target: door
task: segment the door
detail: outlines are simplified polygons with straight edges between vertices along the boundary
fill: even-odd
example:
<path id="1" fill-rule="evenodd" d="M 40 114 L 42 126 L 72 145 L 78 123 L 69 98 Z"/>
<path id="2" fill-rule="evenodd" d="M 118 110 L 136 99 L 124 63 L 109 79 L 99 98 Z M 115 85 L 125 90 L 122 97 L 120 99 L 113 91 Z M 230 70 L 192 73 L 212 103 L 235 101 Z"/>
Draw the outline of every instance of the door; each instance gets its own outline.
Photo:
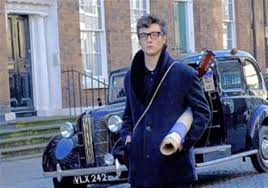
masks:
<path id="1" fill-rule="evenodd" d="M 246 146 L 247 124 L 247 119 L 248 111 L 247 107 L 248 101 L 248 96 L 246 93 L 246 89 L 243 75 L 242 62 L 238 59 L 230 59 L 222 60 L 218 62 L 219 75 L 220 79 L 220 84 L 222 91 L 222 104 L 224 124 L 225 136 L 225 140 L 226 144 L 231 144 L 232 148 L 231 149 L 233 153 L 236 153 L 244 150 Z"/>
<path id="2" fill-rule="evenodd" d="M 10 93 L 11 109 L 12 111 L 29 110 L 33 110 L 34 108 L 33 104 L 32 85 L 32 80 L 31 59 L 30 42 L 29 31 L 28 16 L 22 15 L 8 15 L 8 36 L 9 58 L 8 58 Z"/>

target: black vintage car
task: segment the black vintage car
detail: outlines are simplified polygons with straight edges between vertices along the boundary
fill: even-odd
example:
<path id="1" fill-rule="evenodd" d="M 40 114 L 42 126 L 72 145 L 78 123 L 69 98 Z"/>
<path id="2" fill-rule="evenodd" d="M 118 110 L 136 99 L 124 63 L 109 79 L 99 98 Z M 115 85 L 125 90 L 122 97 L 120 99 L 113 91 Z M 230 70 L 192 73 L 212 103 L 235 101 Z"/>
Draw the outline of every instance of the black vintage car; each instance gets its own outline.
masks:
<path id="1" fill-rule="evenodd" d="M 263 77 L 256 61 L 249 53 L 233 49 L 230 51 L 214 51 L 215 56 L 213 61 L 200 80 L 202 84 L 212 112 L 212 119 L 207 129 L 199 142 L 195 145 L 196 167 L 198 168 L 238 158 L 250 157 L 251 161 L 258 172 L 268 172 L 268 109 L 267 94 Z M 125 94 L 123 87 L 123 81 L 127 68 L 111 72 L 109 84 L 109 105 L 93 110 L 89 110 L 80 115 L 76 126 L 66 122 L 61 129 L 61 134 L 53 138 L 48 144 L 43 155 L 43 165 L 44 175 L 53 177 L 54 186 L 57 188 L 62 187 L 85 187 L 89 184 L 94 183 L 104 183 L 125 180 L 127 175 L 127 165 L 114 158 L 110 151 L 119 137 L 119 133 L 122 123 L 121 117 L 124 109 Z M 184 56 L 179 59 L 180 61 L 188 64 L 196 69 L 200 66 L 200 62 L 202 59 L 202 53 L 197 53 Z"/>

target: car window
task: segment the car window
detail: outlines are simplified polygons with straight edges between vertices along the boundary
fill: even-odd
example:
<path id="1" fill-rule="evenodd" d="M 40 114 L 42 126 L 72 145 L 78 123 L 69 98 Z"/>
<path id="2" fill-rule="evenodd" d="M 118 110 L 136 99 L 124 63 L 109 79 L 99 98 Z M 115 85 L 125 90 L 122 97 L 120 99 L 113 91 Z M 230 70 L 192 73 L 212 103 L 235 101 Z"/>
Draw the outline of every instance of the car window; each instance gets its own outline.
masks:
<path id="1" fill-rule="evenodd" d="M 124 73 L 120 72 L 122 73 L 117 73 L 112 75 L 111 78 L 110 86 L 109 97 L 109 101 L 111 102 L 119 100 L 125 97 L 124 83 L 125 71 Z"/>
<path id="2" fill-rule="evenodd" d="M 238 60 L 229 60 L 225 61 L 220 61 L 218 64 L 220 80 L 220 83 L 223 90 L 234 89 L 243 89 L 242 76 L 241 69 L 241 65 Z"/>
<path id="3" fill-rule="evenodd" d="M 249 88 L 250 89 L 261 89 L 261 83 L 260 85 L 261 81 L 260 76 L 257 71 L 253 64 L 248 60 L 245 61 L 244 72 L 245 78 L 247 85 Z"/>

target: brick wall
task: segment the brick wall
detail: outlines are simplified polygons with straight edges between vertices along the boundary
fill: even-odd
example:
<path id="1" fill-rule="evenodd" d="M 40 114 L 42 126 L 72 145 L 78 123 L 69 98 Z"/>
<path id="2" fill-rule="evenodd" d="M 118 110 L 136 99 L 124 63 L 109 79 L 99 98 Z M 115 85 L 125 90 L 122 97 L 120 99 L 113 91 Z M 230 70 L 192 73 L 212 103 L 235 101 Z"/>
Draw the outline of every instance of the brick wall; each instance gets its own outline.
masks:
<path id="1" fill-rule="evenodd" d="M 235 2 L 236 10 L 235 8 L 236 16 L 236 30 L 237 36 L 236 34 L 237 42 L 237 48 L 243 50 L 245 50 L 253 54 L 253 42 L 252 38 L 253 38 L 251 26 L 252 22 L 252 21 L 251 0 L 236 0 Z"/>
<path id="2" fill-rule="evenodd" d="M 265 71 L 265 38 L 264 27 L 263 6 L 263 1 L 255 1 L 256 3 L 256 10 L 255 8 L 256 16 L 256 47 L 257 45 L 256 52 L 257 50 L 256 58 L 258 61 L 260 67 L 263 72 Z"/>
<path id="3" fill-rule="evenodd" d="M 72 68 L 76 70 L 81 72 L 83 67 L 82 66 L 81 49 L 80 36 L 80 30 L 79 7 L 79 0 L 58 0 L 58 14 L 59 34 L 60 56 L 61 69 L 64 70 Z M 69 106 L 66 103 L 66 98 L 68 98 L 66 92 L 68 84 L 68 80 L 62 75 L 62 86 L 63 100 L 62 98 L 63 103 L 63 107 Z"/>
<path id="4" fill-rule="evenodd" d="M 253 24 L 252 20 L 253 18 L 252 5 L 252 1 L 250 0 L 236 0 L 236 19 L 237 45 L 238 49 L 246 50 L 247 51 L 254 55 L 253 34 L 252 24 Z M 256 2 L 255 9 L 255 15 L 256 37 L 256 53 L 257 57 L 255 57 L 257 60 L 262 71 L 266 70 L 265 69 L 265 51 L 264 30 L 263 9 L 263 1 L 254 1 Z"/>
<path id="5" fill-rule="evenodd" d="M 223 42 L 222 17 L 222 13 L 221 0 L 215 0 L 211 1 L 203 0 L 195 0 L 193 1 L 194 13 L 194 19 L 195 39 L 195 43 L 196 51 L 200 51 L 207 48 L 212 49 L 221 49 L 223 45 L 222 46 Z"/>
<path id="6" fill-rule="evenodd" d="M 130 66 L 132 58 L 131 34 L 130 25 L 130 6 L 128 0 L 104 0 L 105 12 L 105 22 L 106 32 L 107 50 L 107 54 L 108 70 L 110 71 L 119 68 Z"/>
<path id="7" fill-rule="evenodd" d="M 168 50 L 173 56 L 177 56 L 178 54 L 176 50 L 175 38 L 174 29 L 173 10 L 173 6 L 172 1 L 166 1 L 164 2 L 160 0 L 150 0 L 150 13 L 154 15 L 158 16 L 164 19 L 167 24 L 168 28 L 168 38 L 167 42 L 168 46 Z"/>
<path id="8" fill-rule="evenodd" d="M 9 83 L 8 63 L 8 58 L 7 43 L 6 22 L 5 17 L 5 13 L 4 6 L 5 0 L 0 0 L 0 34 L 1 32 L 0 39 L 0 83 L 1 87 L 0 92 L 0 114 L 2 114 L 4 112 L 8 112 L 10 109 L 10 102 Z"/>
<path id="9" fill-rule="evenodd" d="M 266 67 L 268 67 L 268 32 L 267 30 L 266 41 L 266 45 L 265 43 L 266 49 L 266 53 L 265 51 L 266 57 Z M 268 0 L 265 0 L 265 5 L 266 5 L 265 9 L 266 13 L 266 24 L 265 24 L 268 31 Z"/>
<path id="10" fill-rule="evenodd" d="M 82 69 L 81 49 L 80 40 L 80 30 L 79 7 L 79 0 L 58 0 L 58 13 L 59 33 L 60 55 L 61 65 L 62 69 L 65 69 L 73 66 L 74 68 L 75 69 L 81 71 Z"/>

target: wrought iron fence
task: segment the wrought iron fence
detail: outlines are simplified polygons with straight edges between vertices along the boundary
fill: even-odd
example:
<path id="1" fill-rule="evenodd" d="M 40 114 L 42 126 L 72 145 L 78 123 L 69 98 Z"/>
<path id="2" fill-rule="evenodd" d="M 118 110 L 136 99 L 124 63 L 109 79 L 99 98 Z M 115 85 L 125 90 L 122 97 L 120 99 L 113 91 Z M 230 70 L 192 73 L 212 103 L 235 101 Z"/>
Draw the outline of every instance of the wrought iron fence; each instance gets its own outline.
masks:
<path id="1" fill-rule="evenodd" d="M 107 104 L 108 81 L 99 77 L 95 77 L 78 71 L 71 68 L 72 69 L 62 71 L 62 77 L 63 89 L 62 93 L 63 99 L 63 104 L 64 108 L 69 108 L 69 114 L 75 116 L 82 113 L 86 109 L 91 108 L 95 108 Z"/>

